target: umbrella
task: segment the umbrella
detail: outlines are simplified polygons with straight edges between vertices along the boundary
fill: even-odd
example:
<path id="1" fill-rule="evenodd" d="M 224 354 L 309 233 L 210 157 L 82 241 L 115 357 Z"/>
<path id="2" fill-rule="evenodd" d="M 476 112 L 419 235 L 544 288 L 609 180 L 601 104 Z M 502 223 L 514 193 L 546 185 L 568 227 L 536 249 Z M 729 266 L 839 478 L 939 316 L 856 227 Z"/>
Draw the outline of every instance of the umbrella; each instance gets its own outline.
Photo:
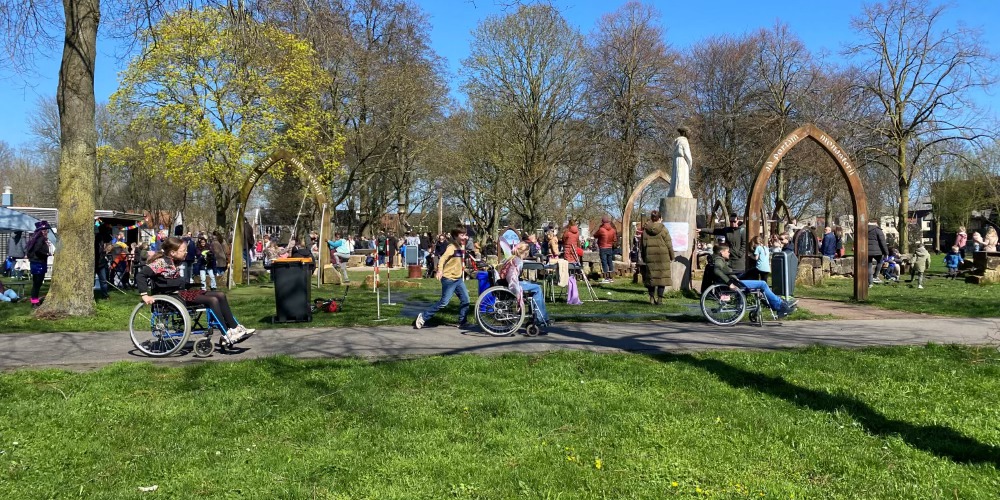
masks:
<path id="1" fill-rule="evenodd" d="M 35 230 L 35 223 L 40 221 L 35 218 L 25 214 L 8 208 L 0 207 L 0 232 L 11 232 L 22 231 L 29 234 Z M 57 241 L 54 231 L 50 230 L 50 239 L 53 243 Z"/>

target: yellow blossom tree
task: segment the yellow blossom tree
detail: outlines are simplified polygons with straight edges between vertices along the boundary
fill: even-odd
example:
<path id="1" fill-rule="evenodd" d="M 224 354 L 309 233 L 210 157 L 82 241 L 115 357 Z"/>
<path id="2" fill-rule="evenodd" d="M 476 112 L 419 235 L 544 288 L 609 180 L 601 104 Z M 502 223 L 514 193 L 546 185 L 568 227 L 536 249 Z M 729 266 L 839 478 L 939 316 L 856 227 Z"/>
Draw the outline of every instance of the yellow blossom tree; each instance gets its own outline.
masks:
<path id="1" fill-rule="evenodd" d="M 208 8 L 200 10 L 182 10 L 168 16 L 144 34 L 145 50 L 130 63 L 121 80 L 121 86 L 111 98 L 111 110 L 123 117 L 122 126 L 142 133 L 146 137 L 133 147 L 103 152 L 116 161 L 139 162 L 155 171 L 162 171 L 171 181 L 195 188 L 209 188 L 214 195 L 217 226 L 227 227 L 229 212 L 243 181 L 257 160 L 282 147 L 291 151 L 325 179 L 337 169 L 342 150 L 342 136 L 328 137 L 333 118 L 321 101 L 321 91 L 328 77 L 317 62 L 310 44 L 276 27 L 246 19 L 235 22 L 221 9 Z"/>

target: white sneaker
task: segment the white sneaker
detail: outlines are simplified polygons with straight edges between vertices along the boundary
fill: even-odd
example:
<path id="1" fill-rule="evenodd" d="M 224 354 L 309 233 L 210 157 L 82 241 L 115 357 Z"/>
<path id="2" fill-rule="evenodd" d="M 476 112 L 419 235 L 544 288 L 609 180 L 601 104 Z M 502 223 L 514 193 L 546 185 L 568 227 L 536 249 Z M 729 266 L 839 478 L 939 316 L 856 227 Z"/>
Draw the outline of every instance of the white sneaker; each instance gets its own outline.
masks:
<path id="1" fill-rule="evenodd" d="M 413 324 L 415 329 L 421 329 L 425 322 L 424 318 L 423 318 L 422 314 L 418 314 Z"/>
<path id="2" fill-rule="evenodd" d="M 233 329 L 237 332 L 238 336 L 235 342 L 237 343 L 242 342 L 246 340 L 251 337 L 256 330 L 254 329 L 248 329 L 242 325 L 239 325 Z"/>
<path id="3" fill-rule="evenodd" d="M 233 345 L 237 343 L 240 339 L 241 335 L 237 328 L 230 328 L 227 332 L 223 337 L 228 344 Z"/>
<path id="4" fill-rule="evenodd" d="M 920 289 L 924 289 L 923 285 L 918 285 L 918 287 L 916 288 Z"/>

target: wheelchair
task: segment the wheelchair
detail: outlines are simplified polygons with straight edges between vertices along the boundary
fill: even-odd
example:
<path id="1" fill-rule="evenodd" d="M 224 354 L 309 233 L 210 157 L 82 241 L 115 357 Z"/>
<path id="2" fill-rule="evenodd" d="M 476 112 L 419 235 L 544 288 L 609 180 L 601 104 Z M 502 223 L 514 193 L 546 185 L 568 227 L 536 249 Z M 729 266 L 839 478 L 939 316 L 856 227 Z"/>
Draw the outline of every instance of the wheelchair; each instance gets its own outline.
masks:
<path id="1" fill-rule="evenodd" d="M 702 313 L 709 322 L 718 326 L 730 326 L 740 322 L 744 315 L 748 315 L 750 323 L 757 326 L 763 326 L 764 314 L 770 313 L 772 320 L 778 320 L 777 315 L 768 305 L 763 291 L 756 289 L 749 289 L 737 280 L 730 281 L 736 285 L 737 289 L 731 289 L 729 283 L 711 285 L 701 294 L 700 305 Z"/>
<path id="2" fill-rule="evenodd" d="M 155 357 L 166 357 L 178 352 L 193 341 L 193 352 L 196 357 L 208 357 L 214 350 L 212 339 L 214 332 L 218 331 L 219 335 L 218 348 L 221 353 L 234 346 L 225 340 L 226 329 L 223 323 L 211 309 L 201 306 L 189 306 L 177 297 L 169 295 L 153 295 L 154 303 L 150 305 L 140 302 L 132 311 L 129 322 L 129 329 L 132 342 L 137 350 L 148 356 Z M 193 340 L 197 335 L 202 337 Z"/>
<path id="3" fill-rule="evenodd" d="M 541 333 L 541 328 L 536 321 L 535 304 L 532 299 L 534 292 L 522 292 L 523 301 L 519 301 L 516 293 L 509 290 L 507 280 L 495 279 L 494 271 L 490 270 L 490 274 L 493 285 L 482 292 L 477 299 L 475 306 L 475 313 L 477 324 L 488 334 L 495 337 L 510 336 L 517 332 L 526 321 L 525 335 L 535 337 Z"/>

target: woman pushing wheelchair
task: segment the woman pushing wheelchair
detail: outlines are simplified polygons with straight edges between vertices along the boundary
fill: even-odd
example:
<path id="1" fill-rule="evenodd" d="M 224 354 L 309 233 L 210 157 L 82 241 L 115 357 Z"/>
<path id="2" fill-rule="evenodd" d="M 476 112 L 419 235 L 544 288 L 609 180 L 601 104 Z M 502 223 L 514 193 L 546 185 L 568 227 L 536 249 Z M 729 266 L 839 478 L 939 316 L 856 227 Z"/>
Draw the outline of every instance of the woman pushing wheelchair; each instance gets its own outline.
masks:
<path id="1" fill-rule="evenodd" d="M 143 303 L 153 305 L 155 301 L 153 295 L 175 295 L 187 305 L 202 306 L 209 308 L 223 322 L 227 330 L 223 337 L 225 341 L 231 345 L 247 339 L 254 333 L 256 329 L 248 329 L 238 323 L 234 317 L 225 294 L 221 292 L 196 289 L 187 289 L 188 282 L 177 262 L 183 262 L 187 253 L 187 243 L 176 237 L 169 237 L 162 241 L 159 251 L 151 255 L 146 265 L 141 268 L 137 277 L 137 283 Z"/>

